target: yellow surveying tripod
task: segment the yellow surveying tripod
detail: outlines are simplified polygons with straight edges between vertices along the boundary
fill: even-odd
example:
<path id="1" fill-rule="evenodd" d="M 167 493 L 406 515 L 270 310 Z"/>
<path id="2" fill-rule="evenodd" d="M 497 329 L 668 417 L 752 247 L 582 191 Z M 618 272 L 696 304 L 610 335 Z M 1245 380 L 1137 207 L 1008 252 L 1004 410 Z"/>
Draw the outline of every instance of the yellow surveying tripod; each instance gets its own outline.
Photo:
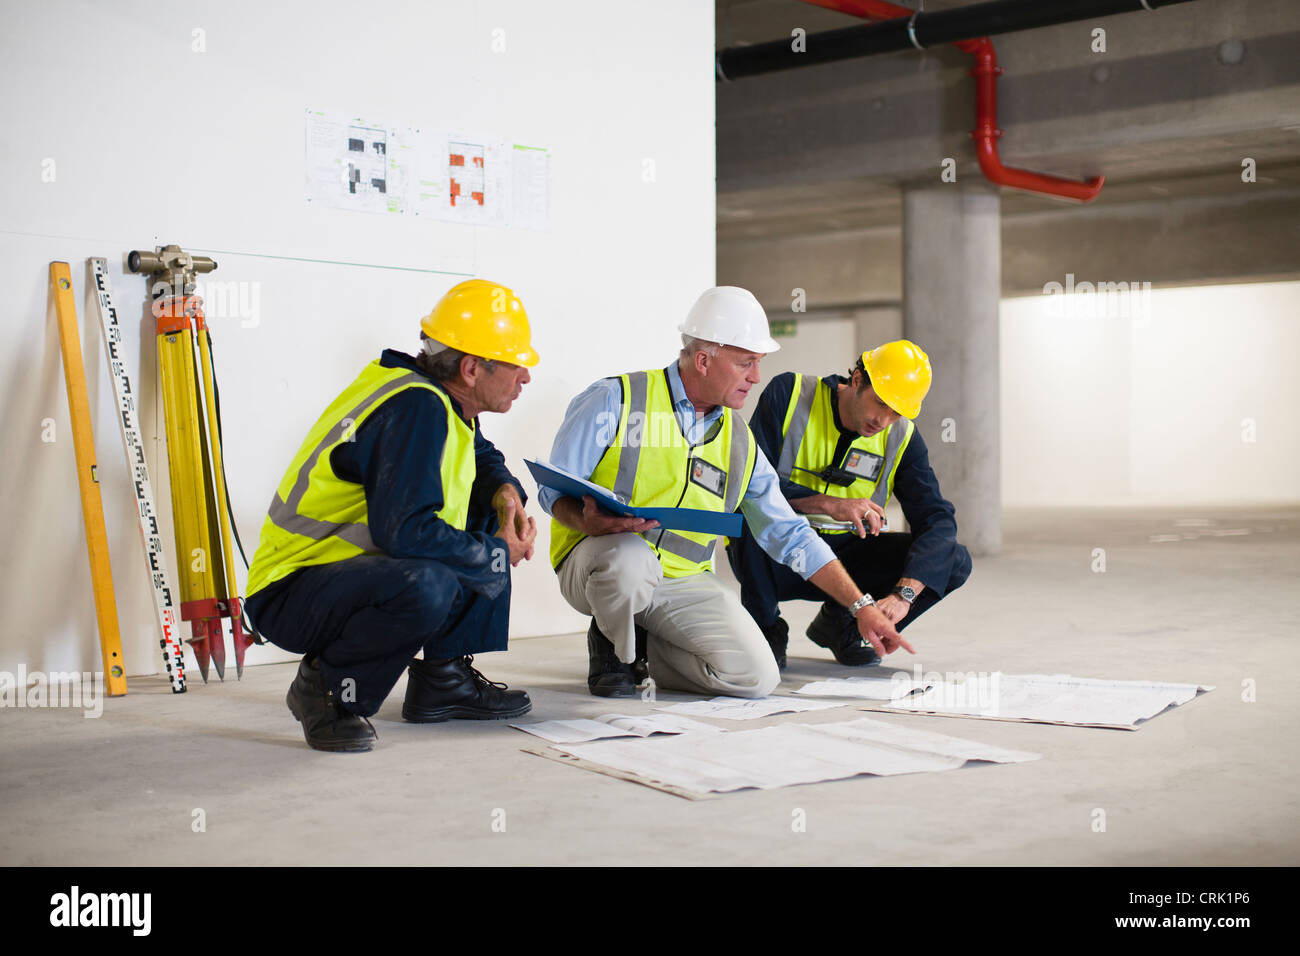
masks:
<path id="1" fill-rule="evenodd" d="M 238 677 L 242 675 L 245 651 L 256 640 L 244 626 L 241 600 L 237 594 L 232 551 L 232 533 L 222 455 L 221 431 L 211 353 L 211 340 L 199 297 L 195 295 L 195 275 L 214 271 L 218 264 L 210 258 L 188 255 L 179 246 L 170 245 L 151 251 L 132 251 L 127 258 L 129 270 L 151 277 L 152 312 L 156 320 L 158 357 L 165 424 L 180 594 L 181 619 L 192 622 L 191 644 L 205 682 L 210 660 L 223 680 L 225 667 L 224 618 L 230 618 Z"/>

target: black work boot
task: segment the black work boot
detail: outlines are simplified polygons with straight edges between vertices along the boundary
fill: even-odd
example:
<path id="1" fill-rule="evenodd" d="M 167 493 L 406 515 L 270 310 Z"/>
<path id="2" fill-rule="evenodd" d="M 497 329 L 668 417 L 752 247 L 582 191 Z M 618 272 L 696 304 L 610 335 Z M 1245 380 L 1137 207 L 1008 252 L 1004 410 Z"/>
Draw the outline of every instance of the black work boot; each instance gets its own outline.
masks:
<path id="1" fill-rule="evenodd" d="M 783 670 L 787 667 L 788 623 L 779 616 L 773 624 L 760 628 L 773 654 L 779 670 Z"/>
<path id="2" fill-rule="evenodd" d="M 403 719 L 410 722 L 439 722 L 451 719 L 504 719 L 522 716 L 531 710 L 531 701 L 525 691 L 508 689 L 506 684 L 490 681 L 472 666 L 473 656 L 465 656 L 444 660 L 413 660 L 408 670 L 408 681 L 402 712 Z"/>
<path id="3" fill-rule="evenodd" d="M 636 695 L 636 684 L 633 665 L 623 663 L 618 657 L 613 645 L 598 628 L 593 617 L 588 631 L 587 638 L 589 657 L 588 687 L 592 695 L 604 697 L 629 697 Z"/>
<path id="4" fill-rule="evenodd" d="M 640 625 L 635 625 L 635 660 L 632 666 L 633 670 L 633 679 L 638 686 L 644 684 L 649 677 L 648 660 L 648 631 Z"/>
<path id="5" fill-rule="evenodd" d="M 371 750 L 377 734 L 368 720 L 345 710 L 334 693 L 326 688 L 317 659 L 309 663 L 304 657 L 286 696 L 286 705 L 301 724 L 307 744 L 317 750 L 339 752 L 362 752 Z"/>
<path id="6" fill-rule="evenodd" d="M 836 605 L 825 603 L 806 631 L 808 637 L 815 644 L 831 650 L 837 662 L 846 666 L 873 666 L 880 663 L 880 657 L 873 648 L 862 640 L 855 619 L 844 609 Z"/>

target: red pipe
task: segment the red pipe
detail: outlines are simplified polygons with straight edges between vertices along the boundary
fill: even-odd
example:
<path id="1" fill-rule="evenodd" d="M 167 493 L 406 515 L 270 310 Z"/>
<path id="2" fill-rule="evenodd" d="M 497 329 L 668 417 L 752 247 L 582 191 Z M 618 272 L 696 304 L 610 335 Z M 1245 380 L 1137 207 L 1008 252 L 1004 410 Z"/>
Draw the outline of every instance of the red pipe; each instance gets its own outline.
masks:
<path id="1" fill-rule="evenodd" d="M 988 37 L 957 42 L 953 45 L 974 57 L 975 62 L 969 74 L 976 79 L 976 125 L 970 136 L 975 140 L 977 156 L 981 170 L 987 179 L 995 184 L 1087 203 L 1098 195 L 1104 183 L 1104 177 L 1097 176 L 1082 182 L 1022 169 L 1004 166 L 999 157 L 997 141 L 1003 131 L 997 128 L 997 77 L 1004 71 L 998 66 L 994 46 Z M 894 19 L 912 16 L 917 11 L 881 0 L 801 0 L 807 3 L 868 19 Z"/>

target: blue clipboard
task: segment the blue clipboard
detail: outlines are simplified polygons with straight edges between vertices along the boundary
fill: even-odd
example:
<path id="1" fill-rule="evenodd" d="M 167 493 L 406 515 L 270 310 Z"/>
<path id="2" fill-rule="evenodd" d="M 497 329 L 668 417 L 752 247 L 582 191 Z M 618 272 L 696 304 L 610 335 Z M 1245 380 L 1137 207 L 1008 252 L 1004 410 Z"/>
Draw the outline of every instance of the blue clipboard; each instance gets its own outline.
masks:
<path id="1" fill-rule="evenodd" d="M 544 486 L 580 501 L 584 495 L 591 495 L 602 509 L 613 514 L 657 521 L 662 528 L 720 535 L 735 538 L 741 537 L 743 518 L 739 513 L 727 513 L 696 509 L 657 507 L 633 507 L 619 500 L 607 489 L 546 463 L 524 459 L 526 465 L 539 486 Z"/>

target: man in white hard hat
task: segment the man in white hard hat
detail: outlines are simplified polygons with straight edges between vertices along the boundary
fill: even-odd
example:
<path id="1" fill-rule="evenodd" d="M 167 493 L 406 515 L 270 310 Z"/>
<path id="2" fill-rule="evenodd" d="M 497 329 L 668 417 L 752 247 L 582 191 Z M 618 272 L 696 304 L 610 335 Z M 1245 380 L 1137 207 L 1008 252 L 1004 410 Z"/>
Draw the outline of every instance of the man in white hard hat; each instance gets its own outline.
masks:
<path id="1" fill-rule="evenodd" d="M 678 359 L 665 367 L 598 380 L 571 402 L 554 442 L 551 463 L 611 490 L 635 507 L 676 507 L 742 513 L 753 536 L 769 556 L 790 567 L 849 610 L 881 655 L 909 646 L 863 590 L 857 587 L 830 549 L 781 495 L 778 478 L 737 410 L 758 381 L 761 357 L 780 348 L 769 334 L 766 314 L 751 292 L 736 287 L 717 287 L 703 292 L 680 327 L 683 345 Z M 564 597 L 576 610 L 593 617 L 588 633 L 589 689 L 596 696 L 631 696 L 647 674 L 665 689 L 753 698 L 770 694 L 781 680 L 765 638 L 734 592 L 722 586 L 712 572 L 716 535 L 661 529 L 656 522 L 617 516 L 602 511 L 590 495 L 580 501 L 543 487 L 538 500 L 552 517 L 551 556 Z"/>

